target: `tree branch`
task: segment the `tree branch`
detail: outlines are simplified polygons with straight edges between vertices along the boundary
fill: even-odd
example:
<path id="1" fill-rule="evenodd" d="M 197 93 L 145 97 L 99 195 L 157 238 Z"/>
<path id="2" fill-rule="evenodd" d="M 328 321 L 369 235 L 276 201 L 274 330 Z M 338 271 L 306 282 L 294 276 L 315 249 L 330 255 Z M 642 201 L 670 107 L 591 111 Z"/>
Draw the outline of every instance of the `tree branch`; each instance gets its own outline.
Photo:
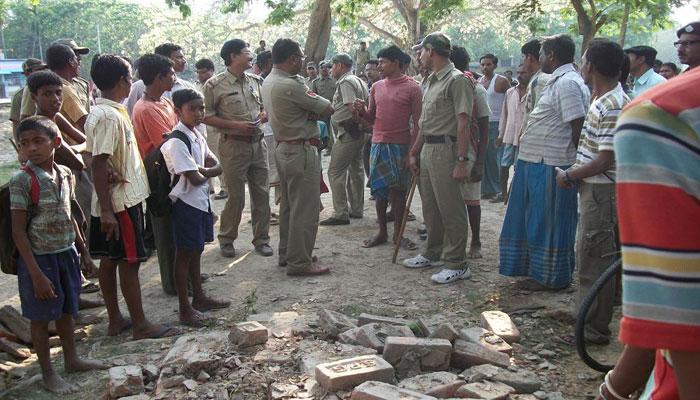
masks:
<path id="1" fill-rule="evenodd" d="M 371 21 L 365 17 L 359 17 L 358 22 L 368 28 L 375 33 L 384 37 L 392 41 L 400 47 L 403 47 L 403 40 L 397 36 L 379 27 Z"/>

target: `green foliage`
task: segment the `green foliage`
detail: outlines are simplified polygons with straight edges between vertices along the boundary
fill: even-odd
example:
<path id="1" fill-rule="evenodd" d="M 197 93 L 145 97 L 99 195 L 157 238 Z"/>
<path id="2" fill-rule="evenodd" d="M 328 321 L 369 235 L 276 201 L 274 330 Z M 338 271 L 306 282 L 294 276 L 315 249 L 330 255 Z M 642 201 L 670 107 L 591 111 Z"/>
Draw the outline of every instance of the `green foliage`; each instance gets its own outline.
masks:
<path id="1" fill-rule="evenodd" d="M 420 17 L 421 23 L 427 26 L 432 26 L 450 14 L 464 9 L 465 4 L 464 0 L 431 0 L 429 1 L 421 2 Z"/>
<path id="2" fill-rule="evenodd" d="M 265 0 L 265 4 L 271 11 L 265 22 L 274 25 L 279 25 L 291 21 L 296 13 L 295 11 L 297 4 L 297 0 Z M 221 2 L 221 12 L 227 14 L 239 13 L 243 11 L 245 6 L 249 4 L 251 0 L 225 0 Z M 172 8 L 178 8 L 183 18 L 187 18 L 191 16 L 191 9 L 187 0 L 165 0 L 167 5 Z"/>
<path id="3" fill-rule="evenodd" d="M 98 49 L 97 30 L 99 24 L 102 51 L 125 55 L 132 57 L 138 54 L 138 38 L 147 31 L 145 22 L 150 14 L 147 10 L 129 3 L 106 0 L 95 0 L 87 2 L 82 0 L 43 0 L 37 6 L 26 0 L 14 0 L 9 5 L 4 31 L 6 46 L 5 53 L 8 58 L 44 57 L 39 50 L 44 50 L 54 41 L 61 38 L 73 38 L 80 44 L 90 48 L 91 52 L 83 62 L 84 67 L 90 64 L 90 59 Z"/>

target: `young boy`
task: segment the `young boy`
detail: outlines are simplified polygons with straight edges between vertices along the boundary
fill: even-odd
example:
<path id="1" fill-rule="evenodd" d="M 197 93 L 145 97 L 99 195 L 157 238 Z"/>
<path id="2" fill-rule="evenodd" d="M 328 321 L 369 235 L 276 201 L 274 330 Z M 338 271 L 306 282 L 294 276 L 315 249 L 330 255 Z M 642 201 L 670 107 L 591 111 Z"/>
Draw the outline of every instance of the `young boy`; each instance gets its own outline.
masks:
<path id="1" fill-rule="evenodd" d="M 146 258 L 143 240 L 143 219 L 142 202 L 148 197 L 149 189 L 145 170 L 139 154 L 131 123 L 126 108 L 121 103 L 129 94 L 131 83 L 131 68 L 127 61 L 117 55 L 99 55 L 94 60 L 90 75 L 102 94 L 91 109 L 85 124 L 88 151 L 92 151 L 94 187 L 91 225 L 90 252 L 93 257 L 101 257 L 99 280 L 109 318 L 108 335 L 116 335 L 132 327 L 134 340 L 175 335 L 178 331 L 166 325 L 160 326 L 150 323 L 146 318 L 143 311 L 138 273 L 140 264 Z M 118 268 L 121 288 L 131 319 L 123 318 L 118 304 L 116 274 Z M 122 182 L 110 185 L 108 177 L 110 168 L 122 178 Z"/>
<path id="2" fill-rule="evenodd" d="M 51 365 L 48 326 L 50 321 L 54 321 L 62 343 L 66 372 L 106 369 L 106 364 L 92 360 L 85 360 L 78 357 L 73 336 L 73 316 L 77 315 L 81 280 L 77 246 L 81 257 L 88 257 L 87 249 L 78 231 L 77 223 L 71 216 L 71 202 L 74 198 L 73 177 L 69 168 L 54 163 L 54 152 L 61 144 L 58 128 L 50 119 L 38 116 L 27 118 L 18 125 L 17 134 L 20 150 L 27 161 L 26 169 L 15 174 L 10 182 L 12 233 L 19 255 L 17 262 L 17 272 L 22 314 L 31 321 L 31 337 L 42 370 L 43 382 L 48 391 L 60 394 L 71 393 L 76 389 L 56 374 Z M 35 205 L 31 198 L 33 179 L 31 175 L 35 175 L 39 185 L 39 201 Z"/>
<path id="3" fill-rule="evenodd" d="M 207 145 L 206 139 L 196 128 L 204 119 L 204 105 L 203 96 L 197 91 L 190 89 L 183 89 L 173 93 L 172 97 L 176 112 L 180 120 L 173 130 L 183 132 L 190 142 L 191 152 L 183 141 L 177 138 L 171 138 L 164 143 L 161 148 L 168 169 L 172 175 L 179 175 L 179 180 L 170 193 L 170 197 L 174 204 L 171 217 L 176 250 L 175 255 L 175 281 L 179 302 L 179 319 L 182 324 L 198 327 L 204 326 L 205 316 L 202 312 L 229 307 L 230 301 L 218 301 L 207 297 L 203 292 L 200 273 L 200 258 L 206 242 L 212 242 L 214 238 L 213 227 L 213 216 L 210 205 L 208 179 L 222 174 L 222 167 Z M 191 306 L 188 300 L 188 277 L 192 284 L 193 299 Z"/>

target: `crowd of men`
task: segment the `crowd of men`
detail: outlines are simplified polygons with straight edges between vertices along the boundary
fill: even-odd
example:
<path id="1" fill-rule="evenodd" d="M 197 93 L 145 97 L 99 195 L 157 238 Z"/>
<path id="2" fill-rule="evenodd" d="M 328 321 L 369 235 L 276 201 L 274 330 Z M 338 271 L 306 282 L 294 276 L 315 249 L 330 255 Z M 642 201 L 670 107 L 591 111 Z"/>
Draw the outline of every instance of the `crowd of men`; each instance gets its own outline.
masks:
<path id="1" fill-rule="evenodd" d="M 327 274 L 331 269 L 312 254 L 319 225 L 333 227 L 364 218 L 365 185 L 369 186 L 376 208 L 379 232 L 358 245 L 368 248 L 390 243 L 412 250 L 419 246 L 401 233 L 408 191 L 415 184 L 422 202 L 422 237 L 427 237 L 421 253 L 402 262 L 409 269 L 441 267 L 430 279 L 442 285 L 470 277 L 469 259 L 481 258 L 481 199 L 508 205 L 498 243 L 500 274 L 521 277 L 516 288 L 529 291 L 561 290 L 570 286 L 578 269 L 580 299 L 622 250 L 625 265 L 623 322 L 620 336 L 627 348 L 599 391 L 601 399 L 624 398 L 640 388 L 651 374 L 653 390 L 666 390 L 688 400 L 700 392 L 694 373 L 700 360 L 698 311 L 700 162 L 699 104 L 695 90 L 700 80 L 700 21 L 679 28 L 675 44 L 684 72 L 674 64 L 656 62 L 656 50 L 646 45 L 624 49 L 610 40 L 594 39 L 577 62 L 575 42 L 566 34 L 526 41 L 515 78 L 497 74 L 498 56 L 484 53 L 479 59 L 481 74 L 469 71 L 470 55 L 440 31 L 428 35 L 408 53 L 394 45 L 382 49 L 372 58 L 364 41 L 354 56 L 342 53 L 318 64 L 306 62 L 301 46 L 291 39 L 278 39 L 269 51 L 264 40 L 254 52 L 242 39 L 227 40 L 219 51 L 226 70 L 216 73 L 212 60 L 196 61 L 197 83 L 181 78 L 187 62 L 180 46 L 166 42 L 134 62 L 114 55 L 95 55 L 89 83 L 80 77 L 80 59 L 90 50 L 69 39 L 56 42 L 46 51 L 46 63 L 31 58 L 23 65 L 30 84 L 15 96 L 11 118 L 18 133 L 26 133 L 39 114 L 55 123 L 63 143 L 56 151 L 56 162 L 71 168 L 75 177 L 75 197 L 87 217 L 83 251 L 101 259 L 98 277 L 108 312 L 110 335 L 132 328 L 135 339 L 175 334 L 173 327 L 152 325 L 143 315 L 137 268 L 156 249 L 164 292 L 180 298 L 180 322 L 201 327 L 206 311 L 230 305 L 205 296 L 198 261 L 205 242 L 212 242 L 214 219 L 219 218 L 218 245 L 223 257 L 235 257 L 247 189 L 251 201 L 252 245 L 259 256 L 273 256 L 269 225 L 279 223 L 278 263 L 291 277 Z M 143 164 L 161 153 L 173 178 L 171 211 L 164 213 L 153 205 L 142 211 L 151 186 Z M 586 321 L 586 341 L 607 345 L 617 286 L 611 282 L 598 297 Z M 333 216 L 319 222 L 324 183 L 321 166 L 322 147 L 330 157 L 327 173 L 333 205 Z M 117 301 L 116 270 L 131 318 L 122 316 Z M 219 217 L 212 213 L 210 196 L 226 202 Z M 416 62 L 419 75 L 405 74 Z M 672 383 L 662 372 L 675 370 Z M 271 204 L 279 204 L 279 214 L 273 213 Z M 390 237 L 387 224 L 395 222 Z"/>

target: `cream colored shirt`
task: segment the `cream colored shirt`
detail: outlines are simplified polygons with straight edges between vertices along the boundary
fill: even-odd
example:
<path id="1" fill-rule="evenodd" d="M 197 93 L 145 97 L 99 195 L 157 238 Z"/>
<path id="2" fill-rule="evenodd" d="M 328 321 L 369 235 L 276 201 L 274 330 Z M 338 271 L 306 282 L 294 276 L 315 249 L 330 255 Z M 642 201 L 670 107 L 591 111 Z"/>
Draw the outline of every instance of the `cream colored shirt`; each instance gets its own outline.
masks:
<path id="1" fill-rule="evenodd" d="M 95 156 L 103 154 L 109 155 L 108 164 L 111 169 L 125 178 L 128 182 L 109 185 L 114 212 L 119 212 L 139 204 L 149 196 L 149 187 L 145 169 L 140 154 L 126 106 L 104 98 L 97 98 L 95 107 L 93 106 L 85 122 L 85 129 L 87 150 Z M 91 212 L 92 216 L 100 216 L 101 208 L 96 193 L 93 188 Z"/>

